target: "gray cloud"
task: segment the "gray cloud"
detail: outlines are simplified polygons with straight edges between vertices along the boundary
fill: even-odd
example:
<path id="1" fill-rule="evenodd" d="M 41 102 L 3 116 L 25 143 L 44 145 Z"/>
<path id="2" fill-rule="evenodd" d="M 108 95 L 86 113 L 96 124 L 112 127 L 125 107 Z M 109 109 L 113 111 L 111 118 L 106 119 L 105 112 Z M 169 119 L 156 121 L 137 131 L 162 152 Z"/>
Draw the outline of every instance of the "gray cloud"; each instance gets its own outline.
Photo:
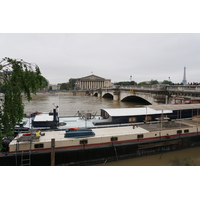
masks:
<path id="1" fill-rule="evenodd" d="M 109 33 L 40 33 L 8 33 L 0 33 L 0 52 L 1 58 L 7 57 L 24 59 L 26 61 L 36 63 L 40 68 L 43 75 L 53 84 L 67 82 L 70 78 L 83 77 L 91 74 L 91 72 L 98 76 L 106 78 L 110 78 L 113 82 L 130 80 L 130 75 L 135 82 L 147 81 L 153 79 L 160 81 L 166 80 L 170 77 L 173 82 L 181 82 L 183 78 L 183 70 L 185 65 L 187 69 L 187 82 L 200 82 L 199 76 L 200 68 L 199 69 L 200 59 L 199 55 L 200 49 L 200 34 L 196 33 L 177 33 L 173 34 L 167 33 Z"/>

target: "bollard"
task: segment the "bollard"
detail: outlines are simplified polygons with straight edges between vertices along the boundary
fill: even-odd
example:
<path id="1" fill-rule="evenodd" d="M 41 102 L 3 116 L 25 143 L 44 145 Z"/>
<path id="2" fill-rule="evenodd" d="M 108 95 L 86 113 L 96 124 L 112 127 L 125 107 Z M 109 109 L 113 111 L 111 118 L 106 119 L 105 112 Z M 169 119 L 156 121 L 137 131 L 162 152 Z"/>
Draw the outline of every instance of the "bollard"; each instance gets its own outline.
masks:
<path id="1" fill-rule="evenodd" d="M 51 166 L 55 166 L 55 138 L 52 138 L 51 141 Z"/>

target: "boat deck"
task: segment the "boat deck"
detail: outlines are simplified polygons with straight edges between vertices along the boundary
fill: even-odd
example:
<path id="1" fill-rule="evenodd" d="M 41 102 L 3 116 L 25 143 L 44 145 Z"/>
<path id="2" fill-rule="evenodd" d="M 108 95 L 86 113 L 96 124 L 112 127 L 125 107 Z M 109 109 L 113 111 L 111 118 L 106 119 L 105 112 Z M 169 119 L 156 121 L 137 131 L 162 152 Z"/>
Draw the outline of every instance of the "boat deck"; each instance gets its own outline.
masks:
<path id="1" fill-rule="evenodd" d="M 92 123 L 92 120 L 84 121 L 77 117 L 73 117 L 69 118 L 62 118 L 62 122 L 63 122 L 67 123 L 65 124 L 67 125 L 61 126 L 56 130 L 55 131 L 51 130 L 43 130 L 42 133 L 45 133 L 45 136 L 41 136 L 39 140 L 42 141 L 51 140 L 51 138 L 70 140 L 75 139 L 73 138 L 64 138 L 66 128 L 79 127 L 90 127 L 95 134 L 94 138 L 95 137 L 100 137 L 118 135 L 138 134 L 143 133 L 155 131 L 167 130 L 174 129 L 185 128 L 190 126 L 196 126 L 200 125 L 200 120 L 196 118 L 191 119 L 193 120 L 189 120 L 166 121 L 161 124 L 160 122 L 147 123 L 133 124 L 116 125 L 104 126 L 95 127 Z"/>
<path id="2" fill-rule="evenodd" d="M 192 119 L 193 120 L 189 120 L 175 121 L 165 122 L 161 124 L 161 123 L 148 124 L 144 124 L 138 125 L 141 127 L 149 131 L 149 132 L 154 131 L 166 130 L 183 128 L 194 126 L 199 126 L 200 124 L 200 122 L 196 120 Z"/>

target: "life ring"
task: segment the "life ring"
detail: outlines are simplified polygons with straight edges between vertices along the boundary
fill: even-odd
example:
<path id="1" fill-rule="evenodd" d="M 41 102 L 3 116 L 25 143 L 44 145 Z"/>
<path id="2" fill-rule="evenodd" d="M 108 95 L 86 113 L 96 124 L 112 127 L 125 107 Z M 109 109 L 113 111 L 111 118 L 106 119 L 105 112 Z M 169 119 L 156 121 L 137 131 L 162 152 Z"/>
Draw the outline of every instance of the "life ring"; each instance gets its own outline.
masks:
<path id="1" fill-rule="evenodd" d="M 67 130 L 76 130 L 77 132 L 78 128 L 70 128 Z"/>
<path id="2" fill-rule="evenodd" d="M 32 134 L 33 133 L 25 133 L 22 135 L 27 136 L 28 136 Z"/>

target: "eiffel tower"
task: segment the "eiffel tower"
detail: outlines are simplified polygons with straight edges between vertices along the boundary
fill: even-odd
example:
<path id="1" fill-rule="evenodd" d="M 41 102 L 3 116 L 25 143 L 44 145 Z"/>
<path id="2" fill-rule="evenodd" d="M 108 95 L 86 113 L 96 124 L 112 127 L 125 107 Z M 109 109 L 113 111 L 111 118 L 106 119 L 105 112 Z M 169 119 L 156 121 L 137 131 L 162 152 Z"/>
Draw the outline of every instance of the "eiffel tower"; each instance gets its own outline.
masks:
<path id="1" fill-rule="evenodd" d="M 186 75 L 186 67 L 184 67 L 184 74 L 182 82 L 184 86 L 185 85 L 187 84 Z"/>

